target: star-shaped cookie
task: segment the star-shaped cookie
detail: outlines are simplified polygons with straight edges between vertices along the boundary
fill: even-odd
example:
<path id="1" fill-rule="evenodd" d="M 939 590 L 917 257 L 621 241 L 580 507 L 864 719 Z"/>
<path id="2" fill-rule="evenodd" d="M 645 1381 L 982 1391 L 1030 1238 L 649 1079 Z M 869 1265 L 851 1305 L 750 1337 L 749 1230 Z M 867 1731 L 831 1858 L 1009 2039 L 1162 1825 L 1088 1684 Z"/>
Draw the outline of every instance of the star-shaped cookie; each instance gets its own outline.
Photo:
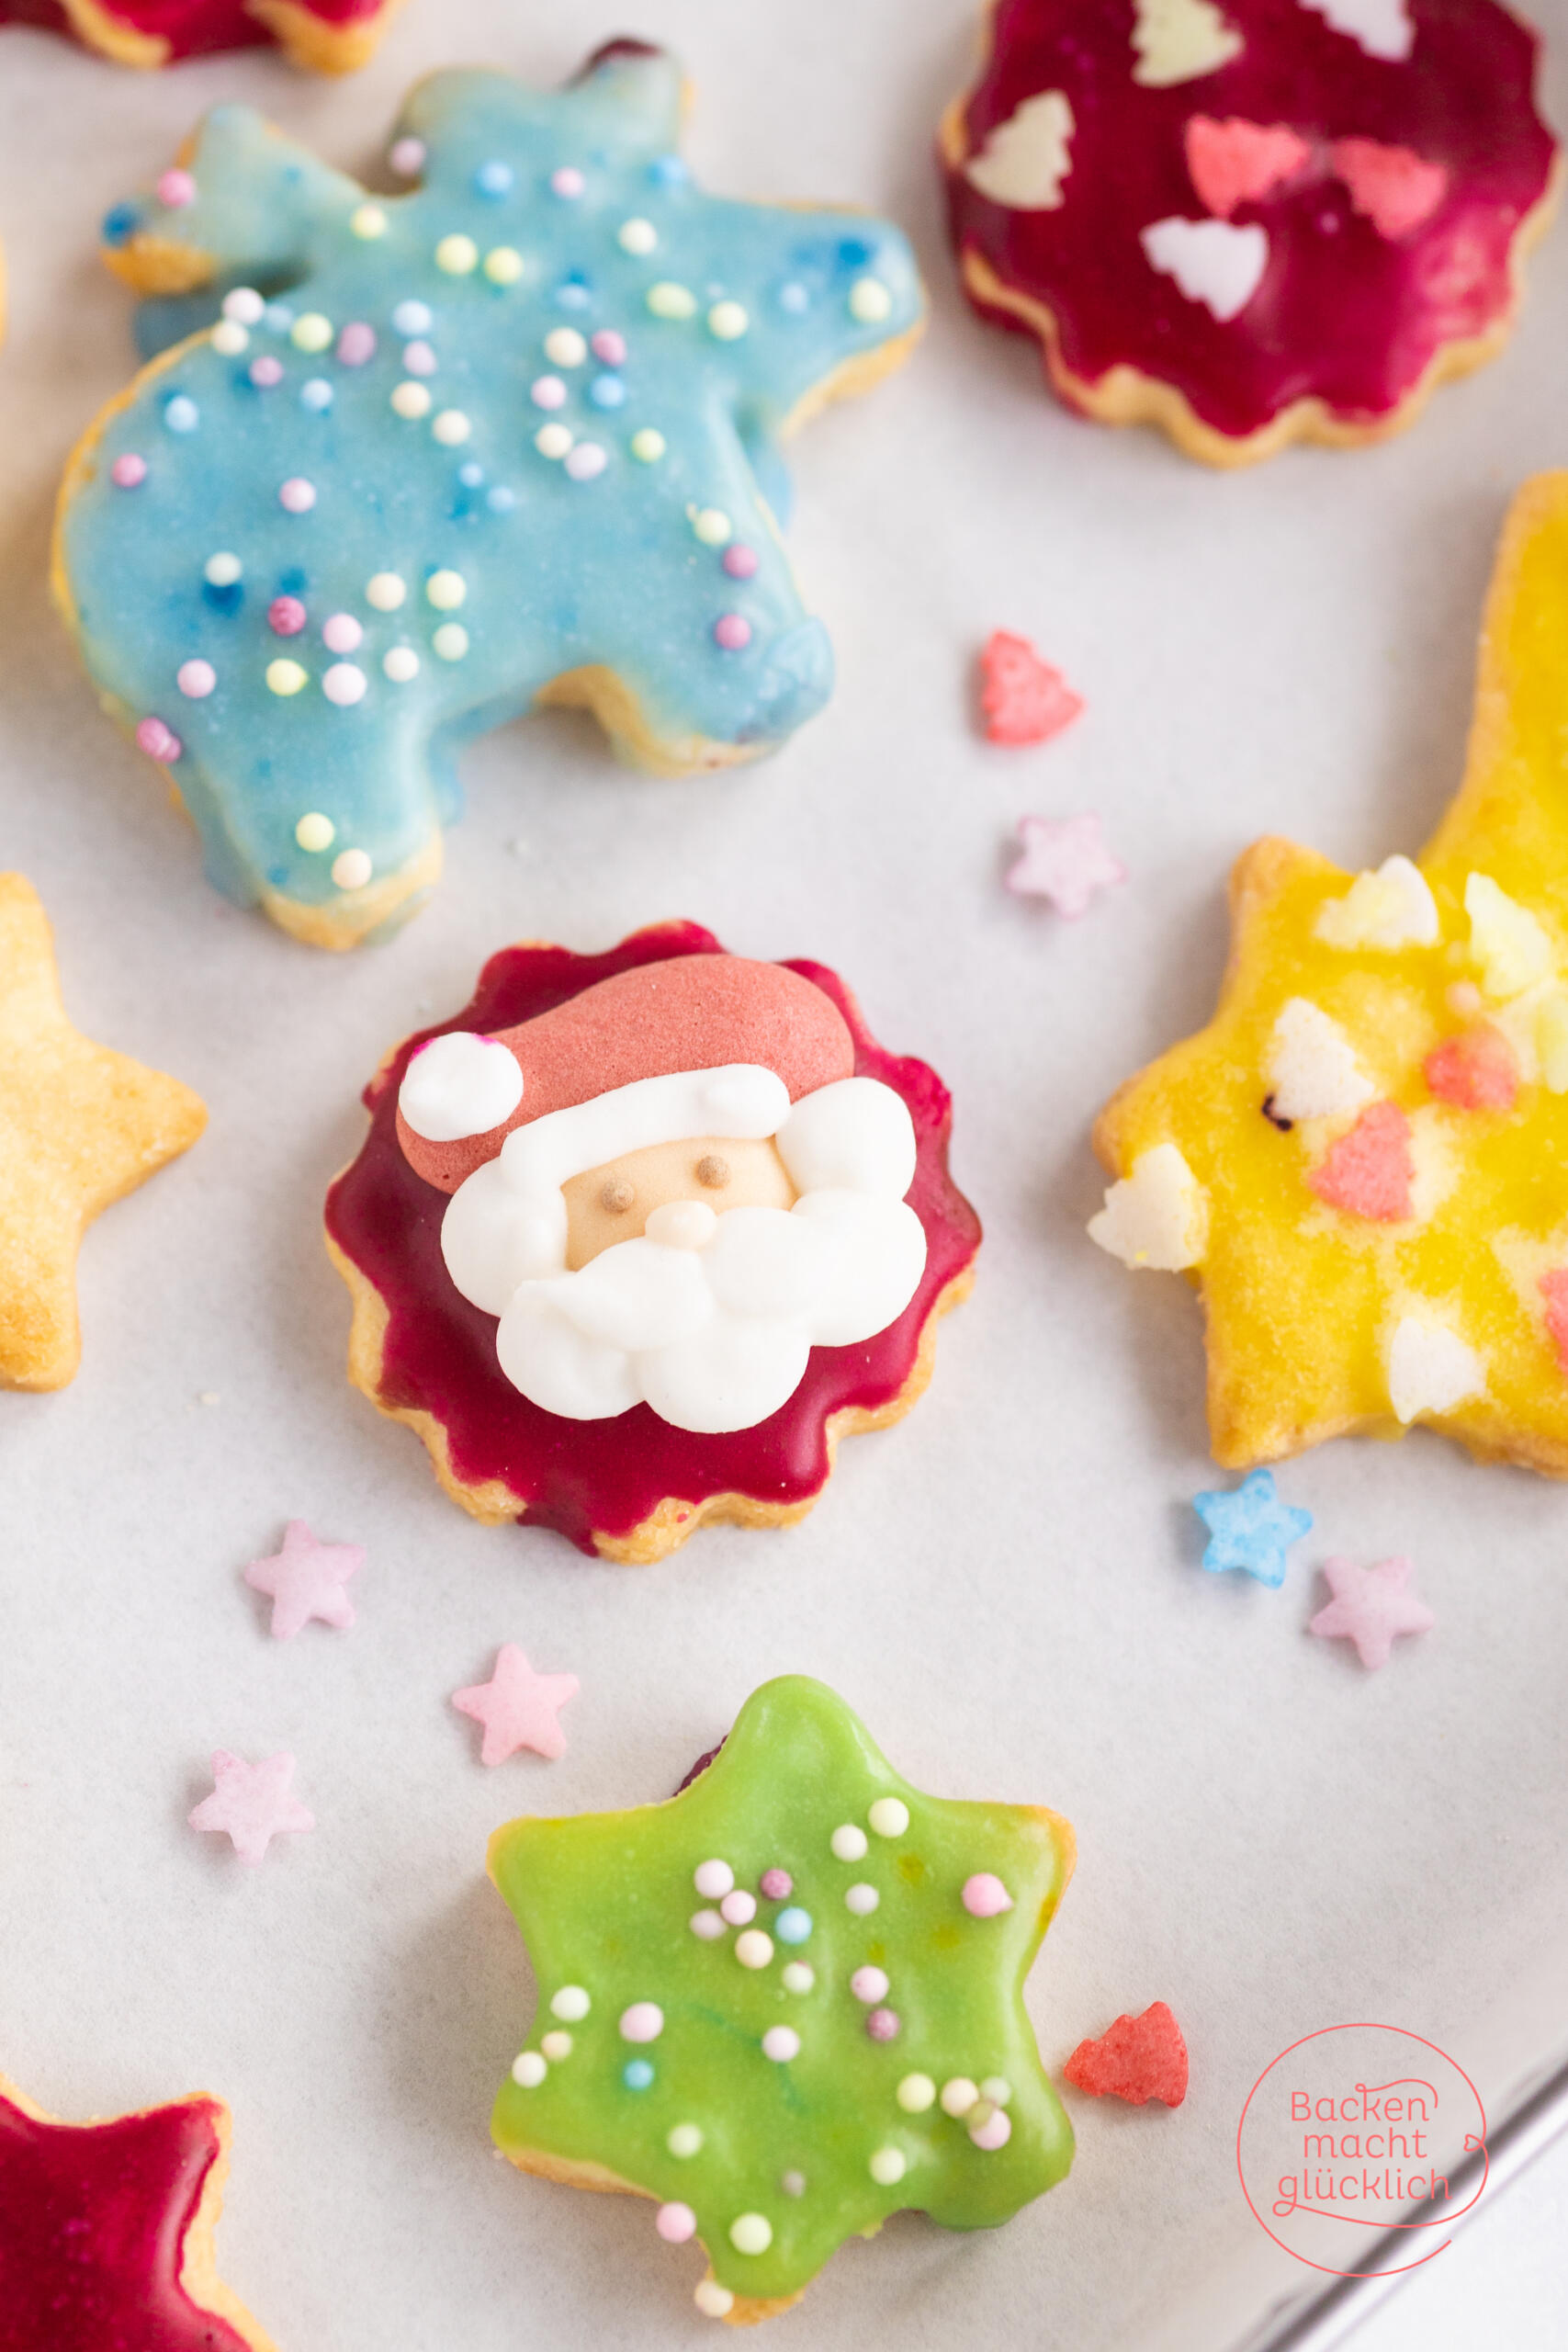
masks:
<path id="1" fill-rule="evenodd" d="M 97 1214 L 193 1144 L 207 1123 L 203 1102 L 181 1083 L 85 1038 L 70 1023 L 62 1002 L 50 926 L 35 890 L 20 874 L 0 874 L 0 1386 L 31 1390 L 57 1389 L 73 1379 L 81 1357 L 74 1268 L 83 1230 Z"/>
<path id="2" fill-rule="evenodd" d="M 1125 1085 L 1100 1119 L 1096 1146 L 1117 1179 L 1090 1230 L 1126 1263 L 1186 1271 L 1202 1293 L 1208 1328 L 1210 1427 L 1216 1459 L 1239 1467 L 1278 1458 L 1348 1430 L 1394 1436 L 1417 1419 L 1438 1427 L 1480 1454 L 1568 1475 L 1568 472 L 1527 483 L 1508 517 L 1482 634 L 1476 715 L 1463 786 L 1418 864 L 1399 856 L 1355 878 L 1311 852 L 1269 839 L 1245 853 L 1232 880 L 1232 956 L 1214 1020 Z"/>
<path id="3" fill-rule="evenodd" d="M 497 2099 L 492 2126 L 499 2149 L 525 2172 L 657 2199 L 657 2235 L 671 2245 L 700 2237 L 711 2266 L 695 2296 L 704 2312 L 742 2324 L 789 2306 L 843 2240 L 911 2207 L 959 2230 L 998 2224 L 1062 2178 L 1072 2160 L 1071 2131 L 1042 2068 L 1021 1988 L 1073 1865 L 1073 1834 L 1061 1817 L 1039 1808 L 944 1801 L 926 1795 L 896 1774 L 851 1711 L 819 1682 L 786 1676 L 754 1691 L 714 1759 L 671 1801 L 622 1813 L 512 1822 L 491 1838 L 489 1869 L 525 1935 L 540 1991 L 536 2027 Z"/>
<path id="4" fill-rule="evenodd" d="M 17 2352 L 110 2352 L 110 2347 L 157 2347 L 157 2352 L 275 2352 L 271 2341 L 216 2274 L 213 2241 L 228 2163 L 229 2111 L 219 2100 L 199 2095 L 148 2110 L 77 2125 L 56 2121 L 0 2077 L 0 2342 Z"/>

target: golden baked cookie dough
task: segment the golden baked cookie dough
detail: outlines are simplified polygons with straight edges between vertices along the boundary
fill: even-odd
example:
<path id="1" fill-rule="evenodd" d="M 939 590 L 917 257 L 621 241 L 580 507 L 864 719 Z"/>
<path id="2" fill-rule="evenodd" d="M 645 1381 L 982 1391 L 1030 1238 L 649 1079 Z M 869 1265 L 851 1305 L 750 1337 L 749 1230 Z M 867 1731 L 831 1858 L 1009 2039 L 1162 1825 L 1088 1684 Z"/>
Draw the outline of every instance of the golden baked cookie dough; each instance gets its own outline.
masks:
<path id="1" fill-rule="evenodd" d="M 1506 524 L 1483 628 L 1475 714 L 1464 785 L 1418 864 L 1398 856 L 1357 878 L 1292 842 L 1265 839 L 1246 852 L 1232 875 L 1232 953 L 1214 1020 L 1123 1086 L 1099 1120 L 1095 1148 L 1118 1180 L 1089 1230 L 1127 1264 L 1185 1271 L 1201 1293 L 1207 1319 L 1209 1419 L 1214 1457 L 1238 1468 L 1280 1458 L 1346 1431 L 1394 1437 L 1416 1420 L 1438 1427 L 1478 1454 L 1568 1476 L 1568 471 L 1536 478 L 1518 493 Z"/>

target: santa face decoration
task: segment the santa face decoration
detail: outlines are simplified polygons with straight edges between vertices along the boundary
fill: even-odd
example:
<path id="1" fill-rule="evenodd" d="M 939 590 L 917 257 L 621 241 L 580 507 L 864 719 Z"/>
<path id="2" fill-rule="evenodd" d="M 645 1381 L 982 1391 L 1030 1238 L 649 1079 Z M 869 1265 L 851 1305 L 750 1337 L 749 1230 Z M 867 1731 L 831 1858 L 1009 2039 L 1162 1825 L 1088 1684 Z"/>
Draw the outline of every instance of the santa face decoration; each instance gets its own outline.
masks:
<path id="1" fill-rule="evenodd" d="M 493 1018 L 461 1022 L 395 1058 L 374 1098 L 384 1142 L 395 1145 L 400 1192 L 412 1180 L 425 1261 L 423 1306 L 451 1317 L 462 1302 L 467 1358 L 484 1368 L 487 1420 L 510 1419 L 505 1515 L 545 1519 L 614 1555 L 646 1557 L 646 1520 L 668 1507 L 675 1542 L 701 1517 L 799 1517 L 825 1478 L 839 1430 L 897 1418 L 925 1381 L 927 1322 L 967 1283 L 978 1228 L 945 1177 L 946 1095 L 928 1070 L 882 1056 L 832 975 L 728 956 L 691 926 L 670 926 L 596 960 L 523 948 L 493 960 L 477 1001 Z M 605 1523 L 599 1492 L 563 1513 L 547 1492 L 572 1450 L 561 1423 L 615 1429 L 620 1465 L 644 1453 L 658 1491 L 638 1494 L 632 1527 Z M 333 1191 L 328 1236 L 352 1287 L 362 1275 L 396 1316 L 399 1299 L 341 1215 L 364 1204 L 365 1154 Z M 469 1416 L 450 1411 L 427 1364 L 414 1384 L 443 1427 L 448 1487 L 491 1518 L 495 1483 L 460 1464 Z M 390 1390 L 383 1360 L 354 1372 L 385 1408 L 426 1422 Z M 576 967 L 578 987 L 526 987 L 531 966 Z M 537 1481 L 519 1440 L 532 1430 L 549 1457 Z M 520 1020 L 492 1019 L 514 1001 L 527 1007 Z M 522 989 L 490 987 L 501 967 Z M 823 1379 L 834 1351 L 856 1351 Z"/>

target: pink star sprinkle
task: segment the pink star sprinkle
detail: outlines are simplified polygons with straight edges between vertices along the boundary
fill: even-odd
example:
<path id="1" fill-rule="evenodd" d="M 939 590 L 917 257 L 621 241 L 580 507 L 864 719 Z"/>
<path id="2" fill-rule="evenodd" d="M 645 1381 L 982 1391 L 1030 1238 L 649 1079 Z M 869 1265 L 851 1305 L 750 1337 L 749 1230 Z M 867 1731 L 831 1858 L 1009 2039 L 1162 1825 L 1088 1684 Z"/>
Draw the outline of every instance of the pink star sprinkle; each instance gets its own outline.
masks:
<path id="1" fill-rule="evenodd" d="M 287 1525 L 280 1552 L 251 1562 L 243 1571 L 245 1584 L 274 1600 L 270 1631 L 276 1639 L 292 1639 L 313 1619 L 341 1630 L 355 1623 L 355 1611 L 344 1587 L 362 1566 L 366 1555 L 363 1546 L 324 1544 L 315 1537 L 303 1520 L 291 1520 Z"/>
<path id="2" fill-rule="evenodd" d="M 1022 852 L 1005 876 L 1008 888 L 1016 894 L 1043 897 L 1065 917 L 1074 920 L 1085 913 L 1099 890 L 1126 881 L 1126 871 L 1105 847 L 1100 815 L 1091 812 L 1059 820 L 1026 815 L 1018 825 Z"/>
<path id="3" fill-rule="evenodd" d="M 576 1676 L 539 1674 L 531 1667 L 521 1646 L 508 1643 L 500 1647 L 490 1681 L 463 1689 L 453 1694 L 453 1705 L 485 1727 L 479 1759 L 487 1768 L 499 1765 L 525 1747 L 552 1761 L 565 1753 L 567 1743 L 558 1719 L 559 1709 L 578 1693 L 580 1683 Z"/>
<path id="4" fill-rule="evenodd" d="M 290 1794 L 295 1767 L 294 1756 L 282 1752 L 253 1766 L 230 1751 L 214 1751 L 211 1761 L 216 1788 L 188 1815 L 189 1826 L 200 1831 L 228 1833 L 242 1861 L 259 1865 L 274 1835 L 306 1832 L 315 1827 L 314 1816 Z"/>
<path id="5" fill-rule="evenodd" d="M 1371 1671 L 1387 1664 L 1395 1636 L 1428 1632 L 1436 1623 L 1432 1612 L 1408 1588 L 1413 1572 L 1412 1559 L 1400 1555 L 1363 1568 L 1340 1556 L 1325 1560 L 1323 1572 L 1335 1598 L 1310 1621 L 1309 1633 L 1324 1638 L 1346 1637 L 1354 1643 L 1362 1666 Z"/>

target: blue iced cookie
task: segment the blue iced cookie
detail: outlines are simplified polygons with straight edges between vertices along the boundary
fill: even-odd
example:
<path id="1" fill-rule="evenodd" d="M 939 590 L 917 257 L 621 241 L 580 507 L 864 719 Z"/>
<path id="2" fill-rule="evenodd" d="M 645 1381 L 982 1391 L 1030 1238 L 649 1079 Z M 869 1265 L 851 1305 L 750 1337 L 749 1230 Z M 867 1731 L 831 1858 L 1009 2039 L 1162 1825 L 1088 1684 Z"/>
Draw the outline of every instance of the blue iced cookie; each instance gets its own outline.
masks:
<path id="1" fill-rule="evenodd" d="M 152 337 L 209 320 L 158 356 L 89 430 L 68 469 L 58 515 L 56 589 L 107 706 L 167 770 L 201 832 L 209 878 L 301 938 L 342 948 L 402 920 L 438 876 L 441 825 L 457 812 L 453 755 L 468 737 L 546 703 L 592 708 L 623 754 L 664 775 L 723 767 L 774 748 L 824 704 L 833 677 L 828 636 L 804 610 L 773 518 L 777 443 L 832 396 L 863 387 L 899 361 L 922 323 L 923 292 L 902 233 L 866 216 L 716 200 L 696 187 L 675 151 L 682 92 L 678 66 L 660 51 L 617 41 L 561 92 L 538 93 L 497 72 L 444 72 L 412 93 L 389 153 L 409 192 L 375 198 L 239 106 L 217 107 L 152 196 L 111 211 L 104 232 L 112 266 L 156 304 Z"/>

